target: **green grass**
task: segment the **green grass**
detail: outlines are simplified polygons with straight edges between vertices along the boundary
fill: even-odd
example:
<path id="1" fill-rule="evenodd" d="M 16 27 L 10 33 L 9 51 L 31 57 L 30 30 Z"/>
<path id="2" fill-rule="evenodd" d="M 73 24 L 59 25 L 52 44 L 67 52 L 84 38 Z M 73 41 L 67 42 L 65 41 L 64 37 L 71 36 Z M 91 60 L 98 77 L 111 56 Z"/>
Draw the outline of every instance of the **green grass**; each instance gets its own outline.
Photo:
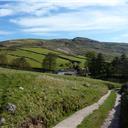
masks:
<path id="1" fill-rule="evenodd" d="M 102 96 L 106 93 L 108 89 L 106 83 L 107 82 L 87 78 L 79 77 L 71 77 L 73 76 L 67 77 L 63 76 L 63 77 L 55 75 L 46 74 L 38 73 L 23 71 L 19 71 L 0 68 L 0 106 L 1 108 L 8 103 L 12 103 L 16 105 L 17 109 L 15 115 L 10 114 L 2 110 L 0 115 L 2 115 L 6 120 L 6 124 L 1 128 L 18 128 L 21 123 L 25 122 L 31 118 L 29 117 L 36 117 L 40 116 L 42 118 L 47 122 L 47 126 L 50 127 L 54 125 L 60 121 L 67 116 L 78 110 L 83 108 L 99 100 L 101 96 Z M 24 89 L 25 90 L 20 90 L 19 87 L 23 87 Z"/>
<path id="2" fill-rule="evenodd" d="M 40 62 L 37 62 L 32 60 L 28 58 L 26 58 L 27 62 L 29 62 L 31 66 L 31 67 L 36 68 L 42 68 L 42 66 Z M 10 55 L 7 55 L 8 60 L 9 64 L 11 64 L 13 59 L 19 58 L 18 57 Z"/>
<path id="3" fill-rule="evenodd" d="M 83 67 L 86 59 L 84 56 L 80 56 L 68 54 L 58 51 L 46 49 L 47 48 L 41 48 L 31 47 L 33 48 L 30 47 L 28 48 L 24 48 L 22 49 L 32 51 L 42 54 L 48 54 L 50 52 L 60 56 L 60 57 L 64 57 L 66 59 L 60 59 L 60 64 L 61 63 L 63 63 L 61 61 L 64 60 L 62 61 L 67 61 L 66 58 L 72 60 L 81 62 L 81 66 Z"/>
<path id="4" fill-rule="evenodd" d="M 83 81 L 84 80 L 88 83 L 92 83 L 94 85 L 98 85 L 96 84 L 100 85 L 104 85 L 104 84 L 109 88 L 107 89 L 111 89 L 109 90 L 119 88 L 122 86 L 118 83 L 111 82 L 109 81 L 97 80 L 86 77 L 71 76 L 62 75 L 58 75 L 48 74 L 47 75 L 54 77 L 56 77 L 60 79 L 65 79 L 68 80 L 66 79 L 71 80 L 75 81 L 73 80 L 78 81 Z"/>
<path id="5" fill-rule="evenodd" d="M 113 107 L 115 103 L 116 97 L 116 95 L 113 91 L 108 98 L 103 104 L 103 105 L 100 106 L 98 110 L 96 110 L 83 121 L 78 127 L 79 128 L 100 128 L 104 121 L 107 117 L 109 112 Z"/>
<path id="6" fill-rule="evenodd" d="M 45 48 L 44 48 L 31 47 L 27 48 L 23 48 L 24 50 L 28 50 L 33 51 L 38 53 L 49 54 L 47 53 L 51 52 L 55 54 L 59 55 L 63 57 L 68 58 L 72 60 L 82 61 L 83 59 L 87 59 L 83 56 L 79 56 L 66 53 L 60 51 L 52 50 Z"/>
<path id="7" fill-rule="evenodd" d="M 20 49 L 16 48 L 16 50 L 9 50 L 5 48 L 3 50 L 1 47 L 0 51 L 1 49 L 0 53 L 2 53 L 7 54 L 7 56 L 10 64 L 11 62 L 14 58 L 17 58 L 17 56 L 20 57 L 25 57 L 29 63 L 30 63 L 31 67 L 36 68 L 41 68 L 42 66 L 42 62 L 46 54 L 50 53 L 50 52 L 55 54 L 58 55 L 57 62 L 57 66 L 56 66 L 57 68 L 55 69 L 63 69 L 67 68 L 67 64 L 71 61 L 77 61 L 81 62 L 80 66 L 83 67 L 84 67 L 84 65 L 86 58 L 82 56 L 80 56 L 70 55 L 62 52 L 51 50 L 45 48 L 29 47 L 24 48 L 26 47 Z M 26 50 L 28 51 L 25 51 Z M 37 61 L 39 62 L 36 62 Z"/>

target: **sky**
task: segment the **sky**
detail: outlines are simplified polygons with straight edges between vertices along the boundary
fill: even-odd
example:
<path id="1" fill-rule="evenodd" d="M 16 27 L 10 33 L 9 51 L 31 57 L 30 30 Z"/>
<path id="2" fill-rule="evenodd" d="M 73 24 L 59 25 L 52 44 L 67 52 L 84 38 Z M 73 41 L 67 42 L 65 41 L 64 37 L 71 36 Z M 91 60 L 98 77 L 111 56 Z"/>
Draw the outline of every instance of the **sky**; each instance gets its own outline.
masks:
<path id="1" fill-rule="evenodd" d="M 124 42 L 128 43 L 128 0 L 7 0 L 0 0 L 0 40 L 18 39 L 25 38 L 37 38 L 44 39 L 63 38 L 67 38 L 84 37 L 93 39 L 101 41 L 118 42 Z"/>

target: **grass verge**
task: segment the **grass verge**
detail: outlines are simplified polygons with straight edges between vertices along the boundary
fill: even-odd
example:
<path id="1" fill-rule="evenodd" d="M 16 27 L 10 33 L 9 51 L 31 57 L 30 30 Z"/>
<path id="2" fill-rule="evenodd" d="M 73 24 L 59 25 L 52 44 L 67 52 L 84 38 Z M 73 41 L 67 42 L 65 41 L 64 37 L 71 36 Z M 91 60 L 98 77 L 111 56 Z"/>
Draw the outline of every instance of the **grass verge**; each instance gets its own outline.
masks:
<path id="1" fill-rule="evenodd" d="M 100 128 L 104 121 L 107 117 L 110 110 L 111 110 L 115 103 L 116 95 L 114 92 L 112 92 L 105 102 L 104 101 L 103 105 L 100 106 L 98 110 L 96 110 L 83 121 L 78 127 L 79 128 Z"/>

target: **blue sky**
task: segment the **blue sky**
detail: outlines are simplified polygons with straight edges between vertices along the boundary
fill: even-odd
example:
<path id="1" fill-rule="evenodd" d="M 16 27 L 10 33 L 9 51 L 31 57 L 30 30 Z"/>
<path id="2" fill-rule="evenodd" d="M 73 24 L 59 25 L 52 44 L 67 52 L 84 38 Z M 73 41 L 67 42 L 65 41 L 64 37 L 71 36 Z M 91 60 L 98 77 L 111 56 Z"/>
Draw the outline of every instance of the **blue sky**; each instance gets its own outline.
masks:
<path id="1" fill-rule="evenodd" d="M 126 0 L 28 0 L 30 1 L 22 0 L 0 0 L 0 40 L 4 40 L 22 38 L 44 38 L 48 39 L 55 38 L 67 38 L 82 37 L 86 37 L 102 41 L 123 42 L 128 42 L 128 1 Z"/>

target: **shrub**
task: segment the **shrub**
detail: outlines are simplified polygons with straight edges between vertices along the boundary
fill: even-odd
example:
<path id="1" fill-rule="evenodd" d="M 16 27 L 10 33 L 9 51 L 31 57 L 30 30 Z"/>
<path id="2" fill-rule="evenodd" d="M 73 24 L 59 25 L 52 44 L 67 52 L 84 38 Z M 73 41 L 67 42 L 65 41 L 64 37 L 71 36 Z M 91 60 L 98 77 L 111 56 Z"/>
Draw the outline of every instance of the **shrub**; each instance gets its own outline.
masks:
<path id="1" fill-rule="evenodd" d="M 12 65 L 17 68 L 20 69 L 30 69 L 31 66 L 30 65 L 24 57 L 20 57 L 22 58 L 17 58 L 13 60 L 12 61 Z"/>
<path id="2" fill-rule="evenodd" d="M 57 58 L 56 54 L 50 53 L 48 53 L 43 60 L 42 66 L 44 70 L 48 71 L 52 71 L 56 70 L 57 61 L 56 63 Z"/>
<path id="3" fill-rule="evenodd" d="M 2 54 L 0 54 L 0 65 L 3 65 L 8 64 L 8 60 L 6 55 Z"/>

